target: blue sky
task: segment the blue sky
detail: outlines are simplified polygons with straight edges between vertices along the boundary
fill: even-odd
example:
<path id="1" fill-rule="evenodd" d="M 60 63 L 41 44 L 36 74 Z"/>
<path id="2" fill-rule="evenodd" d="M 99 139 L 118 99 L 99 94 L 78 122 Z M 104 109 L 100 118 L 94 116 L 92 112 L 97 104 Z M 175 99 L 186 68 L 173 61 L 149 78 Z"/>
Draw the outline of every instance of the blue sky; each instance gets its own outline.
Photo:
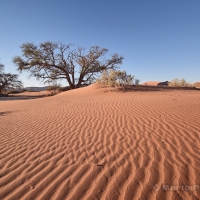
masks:
<path id="1" fill-rule="evenodd" d="M 190 82 L 200 81 L 200 0 L 95 0 L 34 0 L 30 1 L 24 0 L 2 0 L 0 4 L 0 63 L 4 63 L 7 72 L 17 73 L 16 68 L 12 62 L 12 58 L 16 55 L 21 55 L 20 46 L 25 42 L 33 42 L 36 44 L 47 41 L 51 41 L 56 42 L 60 41 L 67 44 L 72 43 L 76 45 L 80 45 L 87 48 L 93 45 L 98 45 L 109 49 L 110 54 L 117 53 L 125 57 L 121 69 L 125 70 L 130 74 L 134 75 L 143 82 L 150 81 L 163 81 L 170 80 L 174 78 L 184 78 Z M 26 73 L 21 73 L 20 78 L 26 86 L 43 86 L 33 78 L 28 79 Z M 68 83 L 62 82 L 63 86 Z"/>

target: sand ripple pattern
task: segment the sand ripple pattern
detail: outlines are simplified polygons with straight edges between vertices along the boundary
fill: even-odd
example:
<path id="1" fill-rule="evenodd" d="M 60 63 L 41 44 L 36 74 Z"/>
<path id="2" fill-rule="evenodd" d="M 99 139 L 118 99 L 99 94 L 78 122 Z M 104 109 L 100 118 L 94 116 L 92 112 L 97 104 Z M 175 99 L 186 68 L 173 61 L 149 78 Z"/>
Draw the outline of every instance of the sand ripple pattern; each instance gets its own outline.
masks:
<path id="1" fill-rule="evenodd" d="M 23 199 L 56 200 L 73 199 L 77 200 L 84 199 L 93 200 L 97 199 L 116 200 L 138 200 L 159 199 L 157 200 L 174 199 L 178 200 L 185 199 L 200 199 L 200 189 L 190 190 L 177 189 L 172 191 L 162 190 L 163 185 L 177 186 L 184 185 L 191 186 L 200 184 L 200 95 L 199 91 L 130 92 L 124 93 L 108 92 L 97 88 L 93 85 L 88 87 L 62 93 L 56 96 L 42 99 L 0 102 L 0 199 L 10 200 Z"/>

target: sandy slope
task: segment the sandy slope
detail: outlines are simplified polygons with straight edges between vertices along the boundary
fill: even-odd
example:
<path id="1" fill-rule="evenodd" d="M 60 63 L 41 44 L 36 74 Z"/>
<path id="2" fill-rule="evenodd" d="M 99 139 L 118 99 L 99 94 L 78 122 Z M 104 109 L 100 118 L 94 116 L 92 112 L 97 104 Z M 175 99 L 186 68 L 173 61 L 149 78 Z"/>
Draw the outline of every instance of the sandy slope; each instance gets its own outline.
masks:
<path id="1" fill-rule="evenodd" d="M 148 81 L 150 82 L 146 82 L 141 85 L 144 85 L 157 86 L 157 84 L 160 82 L 156 81 Z"/>
<path id="2" fill-rule="evenodd" d="M 48 95 L 51 93 L 48 91 L 41 91 L 39 92 L 24 92 L 16 94 L 11 94 L 14 96 L 43 96 Z"/>
<path id="3" fill-rule="evenodd" d="M 179 91 L 135 92 L 106 92 L 102 89 L 96 89 L 94 85 L 62 93 L 56 96 L 41 99 L 10 101 L 0 101 L 0 199 L 37 199 L 41 200 L 52 199 L 56 200 L 73 199 L 92 199 L 123 200 L 140 199 L 144 200 L 151 199 L 177 199 L 200 199 L 200 188 L 192 185 L 200 185 L 200 106 L 200 91 Z M 162 184 L 173 186 L 184 185 L 184 190 L 176 188 L 172 191 L 165 191 Z M 194 186 L 188 190 L 187 190 L 187 186 Z"/>

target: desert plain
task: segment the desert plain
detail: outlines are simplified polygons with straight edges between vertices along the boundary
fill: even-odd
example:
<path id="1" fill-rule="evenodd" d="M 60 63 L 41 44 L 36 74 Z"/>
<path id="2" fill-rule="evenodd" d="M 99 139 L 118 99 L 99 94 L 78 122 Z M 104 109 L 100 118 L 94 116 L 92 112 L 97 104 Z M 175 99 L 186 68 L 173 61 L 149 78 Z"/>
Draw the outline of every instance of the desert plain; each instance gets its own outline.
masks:
<path id="1" fill-rule="evenodd" d="M 51 97 L 23 100 L 0 101 L 0 199 L 4 200 L 31 199 L 46 200 L 50 199 L 55 200 L 73 199 L 77 200 L 84 199 L 93 200 L 97 199 L 106 200 L 155 200 L 175 199 L 196 200 L 200 199 L 200 91 L 186 90 L 135 91 L 123 92 L 110 91 L 103 88 L 99 88 L 94 84 L 86 87 L 61 93 Z"/>

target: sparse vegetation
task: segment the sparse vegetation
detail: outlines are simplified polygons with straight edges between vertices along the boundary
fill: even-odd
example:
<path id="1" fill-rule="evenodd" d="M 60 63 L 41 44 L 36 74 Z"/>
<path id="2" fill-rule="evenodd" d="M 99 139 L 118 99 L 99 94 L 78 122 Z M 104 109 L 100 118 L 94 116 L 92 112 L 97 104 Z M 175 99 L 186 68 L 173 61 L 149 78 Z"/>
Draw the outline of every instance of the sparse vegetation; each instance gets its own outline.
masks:
<path id="1" fill-rule="evenodd" d="M 66 87 L 60 87 L 59 90 L 60 92 L 64 92 L 70 90 L 70 87 L 68 86 L 64 86 Z"/>
<path id="2" fill-rule="evenodd" d="M 24 43 L 21 47 L 22 52 L 22 56 L 17 56 L 12 59 L 17 68 L 20 72 L 27 71 L 31 76 L 43 81 L 43 82 L 48 84 L 60 79 L 65 79 L 68 83 L 71 89 L 78 88 L 85 84 L 91 84 L 96 78 L 103 70 L 113 69 L 117 69 L 118 65 L 122 64 L 123 57 L 116 54 L 111 55 L 111 57 L 107 59 L 105 57 L 108 51 L 108 49 L 97 46 L 92 46 L 86 54 L 86 48 L 79 47 L 73 50 L 71 44 L 67 45 L 66 44 L 49 42 L 45 42 L 37 46 L 32 43 Z M 74 76 L 78 75 L 78 77 Z"/>
<path id="3" fill-rule="evenodd" d="M 134 82 L 135 85 L 137 85 L 141 82 L 140 81 L 139 79 L 135 79 Z"/>
<path id="4" fill-rule="evenodd" d="M 197 82 L 193 83 L 193 86 L 196 87 L 200 87 L 200 82 Z"/>
<path id="5" fill-rule="evenodd" d="M 176 78 L 174 79 L 173 80 L 169 82 L 169 86 L 184 87 L 188 87 L 192 85 L 189 83 L 184 79 L 180 79 L 180 80 Z"/>
<path id="6" fill-rule="evenodd" d="M 134 76 L 130 75 L 129 75 L 124 71 L 116 70 L 118 71 L 112 70 L 104 70 L 102 73 L 101 77 L 97 80 L 97 83 L 102 87 L 110 87 L 127 88 L 132 85 L 137 84 L 139 84 L 139 79 L 135 79 Z"/>
<path id="7" fill-rule="evenodd" d="M 0 64 L 0 93 L 1 93 L 3 89 L 8 88 L 16 89 L 17 88 L 21 88 L 23 86 L 22 82 L 18 79 L 18 75 L 17 74 L 5 73 L 4 72 L 4 65 L 2 64 Z"/>
<path id="8" fill-rule="evenodd" d="M 62 88 L 60 84 L 54 83 L 53 85 L 49 86 L 46 90 L 50 92 L 52 96 L 53 95 L 60 93 L 62 90 Z"/>
<path id="9" fill-rule="evenodd" d="M 18 94 L 24 92 L 21 90 L 9 90 L 5 93 L 8 94 Z"/>

